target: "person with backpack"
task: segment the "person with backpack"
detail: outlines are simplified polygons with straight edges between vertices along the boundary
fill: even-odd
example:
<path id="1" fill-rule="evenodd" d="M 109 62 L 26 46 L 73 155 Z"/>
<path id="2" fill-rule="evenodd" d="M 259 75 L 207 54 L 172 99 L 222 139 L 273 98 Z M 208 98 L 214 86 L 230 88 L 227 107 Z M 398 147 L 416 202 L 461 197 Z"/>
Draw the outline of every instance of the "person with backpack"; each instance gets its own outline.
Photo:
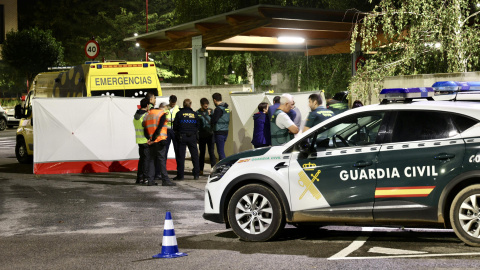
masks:
<path id="1" fill-rule="evenodd" d="M 213 111 L 209 106 L 209 102 L 207 98 L 202 98 L 200 101 L 201 105 L 200 109 L 196 111 L 200 119 L 199 138 L 198 145 L 199 143 L 199 161 L 200 175 L 203 175 L 205 160 L 205 151 L 208 146 L 210 162 L 212 169 L 216 162 L 216 157 L 214 151 L 214 144 L 215 142 L 213 134 L 213 129 L 211 125 L 211 118 Z"/>

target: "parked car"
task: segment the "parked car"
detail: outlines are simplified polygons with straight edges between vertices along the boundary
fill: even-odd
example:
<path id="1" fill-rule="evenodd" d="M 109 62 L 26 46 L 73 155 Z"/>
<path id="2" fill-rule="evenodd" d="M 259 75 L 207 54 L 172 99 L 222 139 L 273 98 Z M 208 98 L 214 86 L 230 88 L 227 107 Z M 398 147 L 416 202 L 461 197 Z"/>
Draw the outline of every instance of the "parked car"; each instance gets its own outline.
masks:
<path id="1" fill-rule="evenodd" d="M 14 128 L 12 127 L 17 126 L 19 125 L 20 119 L 16 119 L 15 116 L 15 111 L 14 109 L 10 109 L 6 111 L 7 119 L 7 126 L 10 128 Z"/>
<path id="2" fill-rule="evenodd" d="M 232 229 L 235 234 L 245 241 L 266 241 L 275 237 L 287 223 L 300 227 L 304 225 L 345 224 L 400 225 L 433 226 L 452 228 L 458 237 L 468 245 L 480 247 L 480 105 L 477 92 L 471 91 L 461 94 L 454 93 L 452 101 L 433 101 L 433 87 L 384 89 L 380 94 L 381 104 L 360 107 L 335 116 L 313 127 L 306 132 L 281 146 L 265 147 L 234 154 L 218 162 L 213 168 L 205 189 L 204 219 L 225 224 Z M 415 98 L 427 98 L 420 102 Z"/>
<path id="3" fill-rule="evenodd" d="M 7 125 L 7 116 L 5 111 L 0 105 L 0 131 L 2 131 L 6 129 Z"/>

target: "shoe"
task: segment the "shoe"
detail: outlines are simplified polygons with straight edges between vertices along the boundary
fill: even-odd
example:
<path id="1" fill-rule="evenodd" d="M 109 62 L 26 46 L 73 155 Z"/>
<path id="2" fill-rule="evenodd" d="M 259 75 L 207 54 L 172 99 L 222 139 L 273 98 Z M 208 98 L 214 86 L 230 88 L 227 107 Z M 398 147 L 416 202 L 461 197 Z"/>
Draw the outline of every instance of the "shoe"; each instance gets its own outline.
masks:
<path id="1" fill-rule="evenodd" d="M 137 179 L 135 183 L 136 184 L 140 184 L 144 181 L 141 179 Z"/>
<path id="2" fill-rule="evenodd" d="M 181 178 L 177 176 L 172 179 L 178 181 L 184 180 L 183 176 L 182 178 Z"/>
<path id="3" fill-rule="evenodd" d="M 146 185 L 149 186 L 156 186 L 159 184 L 156 182 L 150 183 L 150 182 Z"/>
<path id="4" fill-rule="evenodd" d="M 199 176 L 194 176 L 193 180 L 194 179 L 195 180 L 199 180 Z"/>
<path id="5" fill-rule="evenodd" d="M 162 186 L 176 186 L 176 183 L 173 182 L 169 180 L 162 180 Z"/>

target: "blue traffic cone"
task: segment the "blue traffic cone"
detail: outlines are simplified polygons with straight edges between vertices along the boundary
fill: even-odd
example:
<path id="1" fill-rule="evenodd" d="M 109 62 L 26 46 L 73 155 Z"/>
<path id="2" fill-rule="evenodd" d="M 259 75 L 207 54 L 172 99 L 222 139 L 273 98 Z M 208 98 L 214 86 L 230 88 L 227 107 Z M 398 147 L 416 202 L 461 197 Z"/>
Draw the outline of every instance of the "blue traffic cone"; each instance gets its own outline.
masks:
<path id="1" fill-rule="evenodd" d="M 164 232 L 162 242 L 162 251 L 158 254 L 151 257 L 156 258 L 175 258 L 185 256 L 188 254 L 179 252 L 176 239 L 173 222 L 171 214 L 168 210 L 166 213 L 164 227 Z"/>

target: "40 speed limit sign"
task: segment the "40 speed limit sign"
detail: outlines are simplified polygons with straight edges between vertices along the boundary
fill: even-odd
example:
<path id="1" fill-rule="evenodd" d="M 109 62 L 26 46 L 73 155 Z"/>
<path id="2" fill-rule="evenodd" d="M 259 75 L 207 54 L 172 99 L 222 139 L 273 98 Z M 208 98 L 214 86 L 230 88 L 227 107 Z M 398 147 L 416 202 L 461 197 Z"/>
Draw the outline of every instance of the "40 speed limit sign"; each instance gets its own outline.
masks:
<path id="1" fill-rule="evenodd" d="M 99 45 L 95 40 L 91 40 L 87 42 L 85 46 L 85 53 L 87 57 L 93 60 L 94 59 L 99 55 L 100 49 Z"/>

